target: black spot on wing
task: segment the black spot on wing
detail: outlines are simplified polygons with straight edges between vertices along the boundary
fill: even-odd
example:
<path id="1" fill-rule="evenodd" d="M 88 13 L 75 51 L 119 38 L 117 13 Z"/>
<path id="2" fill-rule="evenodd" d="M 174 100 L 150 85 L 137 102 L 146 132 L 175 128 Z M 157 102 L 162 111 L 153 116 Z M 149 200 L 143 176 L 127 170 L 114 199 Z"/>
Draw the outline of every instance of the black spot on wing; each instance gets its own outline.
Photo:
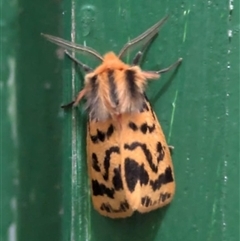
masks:
<path id="1" fill-rule="evenodd" d="M 146 95 L 147 94 L 144 95 L 145 99 L 145 103 L 146 101 L 147 102 L 149 106 L 154 120 L 156 119 L 155 116 L 154 112 L 148 99 Z M 149 112 L 149 109 L 147 105 L 147 107 Z M 144 104 L 148 105 L 146 103 Z"/>
<path id="2" fill-rule="evenodd" d="M 145 134 L 146 134 L 147 130 L 147 123 L 143 123 L 145 124 L 142 124 L 140 128 L 142 133 Z"/>
<path id="3" fill-rule="evenodd" d="M 100 168 L 98 164 L 99 164 L 97 156 L 95 153 L 92 153 L 92 166 L 95 171 L 100 172 Z"/>
<path id="4" fill-rule="evenodd" d="M 154 202 L 150 196 L 145 196 L 141 198 L 141 202 L 142 206 L 146 207 L 153 206 L 160 203 L 164 202 L 171 197 L 171 194 L 167 192 L 165 193 L 160 193 L 158 200 L 154 200 Z"/>
<path id="5" fill-rule="evenodd" d="M 108 128 L 107 133 L 106 131 L 106 135 L 109 139 L 110 138 L 114 131 L 114 126 L 111 124 Z"/>
<path id="6" fill-rule="evenodd" d="M 133 122 L 129 122 L 129 125 L 128 123 L 129 128 L 133 130 L 134 131 L 138 130 L 138 129 L 137 125 Z"/>
<path id="7" fill-rule="evenodd" d="M 140 129 L 143 134 L 145 134 L 147 133 L 148 130 L 150 134 L 151 133 L 155 130 L 155 124 L 154 124 L 151 126 L 150 126 L 146 123 L 145 123 L 141 125 Z"/>
<path id="8" fill-rule="evenodd" d="M 170 183 L 170 182 L 174 181 L 172 173 L 172 170 L 170 166 L 166 168 L 165 171 L 165 183 Z"/>
<path id="9" fill-rule="evenodd" d="M 144 167 L 144 164 L 142 164 L 139 169 L 139 177 L 141 187 L 144 183 L 144 185 L 148 185 L 147 184 L 149 180 L 149 177 L 147 172 Z"/>
<path id="10" fill-rule="evenodd" d="M 98 143 L 98 136 L 96 135 L 90 135 L 91 141 L 94 143 Z"/>
<path id="11" fill-rule="evenodd" d="M 154 191 L 155 191 L 161 188 L 161 186 L 168 183 L 173 182 L 172 170 L 170 166 L 166 168 L 164 173 L 160 174 L 156 180 L 150 180 L 150 184 L 153 190 Z"/>
<path id="12" fill-rule="evenodd" d="M 149 165 L 153 172 L 157 173 L 158 171 L 158 166 L 156 166 L 153 162 L 152 154 L 151 153 L 149 149 L 148 149 L 146 144 L 139 142 L 134 142 L 129 145 L 130 144 L 126 144 L 124 145 L 124 149 L 127 149 L 133 151 L 138 147 L 140 147 L 142 150 L 145 156 L 147 161 L 149 164 Z"/>
<path id="13" fill-rule="evenodd" d="M 112 153 L 117 153 L 119 154 L 120 152 L 119 147 L 115 146 L 112 147 L 105 151 L 104 165 L 105 173 L 103 176 L 104 180 L 108 180 L 109 175 L 109 171 L 110 163 L 111 158 L 110 158 Z"/>
<path id="14" fill-rule="evenodd" d="M 145 112 L 149 111 L 149 109 L 147 105 L 146 101 L 144 101 L 141 109 L 140 108 L 140 112 Z"/>
<path id="15" fill-rule="evenodd" d="M 119 102 L 119 99 L 118 98 L 116 85 L 114 77 L 114 72 L 113 70 L 109 70 L 107 74 L 108 76 L 109 85 L 110 89 L 110 98 L 112 102 L 115 105 L 113 106 L 118 106 Z"/>
<path id="16" fill-rule="evenodd" d="M 100 207 L 101 210 L 104 211 L 105 211 L 109 213 L 114 212 L 111 210 L 113 210 L 110 204 L 108 203 L 102 203 Z"/>
<path id="17" fill-rule="evenodd" d="M 126 158 L 125 161 L 125 167 L 124 165 L 125 171 L 125 176 L 127 185 L 130 192 L 133 192 L 137 183 L 138 179 L 139 172 L 138 169 L 138 165 L 135 160 L 129 159 L 131 158 Z"/>
<path id="18" fill-rule="evenodd" d="M 151 198 L 148 196 L 144 196 L 146 197 L 141 198 L 141 204 L 146 207 L 148 207 L 151 203 Z"/>
<path id="19" fill-rule="evenodd" d="M 161 193 L 159 199 L 159 201 L 164 202 L 171 197 L 171 194 L 167 192 L 165 193 Z"/>
<path id="20" fill-rule="evenodd" d="M 91 141 L 95 144 L 99 142 L 100 140 L 100 142 L 104 142 L 107 137 L 109 139 L 112 135 L 114 132 L 114 126 L 111 124 L 108 128 L 106 132 L 101 131 L 97 129 L 97 134 L 95 135 L 90 135 Z"/>
<path id="21" fill-rule="evenodd" d="M 138 181 L 140 181 L 140 185 L 147 185 L 149 178 L 147 171 L 144 169 L 144 165 L 142 164 L 141 166 L 134 160 L 126 157 L 124 165 L 125 171 L 125 176 L 127 185 L 130 192 L 133 192 Z"/>
<path id="22" fill-rule="evenodd" d="M 105 133 L 99 130 L 97 130 L 97 135 L 99 140 L 102 142 L 105 140 Z"/>
<path id="23" fill-rule="evenodd" d="M 95 135 L 90 135 L 90 137 L 93 143 L 98 143 L 99 141 L 103 142 L 105 139 L 105 133 L 97 129 L 97 134 Z"/>
<path id="24" fill-rule="evenodd" d="M 102 196 L 106 195 L 110 198 L 112 199 L 114 198 L 114 194 L 115 192 L 113 188 L 112 189 L 108 188 L 103 184 L 100 183 L 96 180 L 92 180 L 92 187 L 93 195 L 96 196 Z"/>
<path id="25" fill-rule="evenodd" d="M 157 155 L 158 153 L 157 158 L 158 163 L 164 159 L 165 153 L 164 149 L 161 143 L 159 142 L 158 141 L 156 149 L 157 151 Z"/>
<path id="26" fill-rule="evenodd" d="M 113 173 L 114 171 L 114 174 L 112 182 L 114 186 L 115 190 L 120 191 L 118 190 L 123 189 L 123 185 L 122 180 L 121 173 L 120 164 L 118 168 L 114 168 Z"/>
<path id="27" fill-rule="evenodd" d="M 155 124 L 154 124 L 151 126 L 146 123 L 146 122 L 144 123 L 139 127 L 133 122 L 130 121 L 128 125 L 130 129 L 134 130 L 132 131 L 137 131 L 139 128 L 140 130 L 143 134 L 146 134 L 147 132 L 152 133 L 155 129 Z"/>

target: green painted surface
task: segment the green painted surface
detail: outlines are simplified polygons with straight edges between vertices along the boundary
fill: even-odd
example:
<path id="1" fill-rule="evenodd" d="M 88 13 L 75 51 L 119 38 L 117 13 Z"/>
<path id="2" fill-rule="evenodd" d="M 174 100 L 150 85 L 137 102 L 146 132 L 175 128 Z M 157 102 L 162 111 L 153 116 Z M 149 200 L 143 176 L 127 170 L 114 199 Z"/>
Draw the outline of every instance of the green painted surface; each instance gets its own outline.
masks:
<path id="1" fill-rule="evenodd" d="M 19 15 L 18 19 L 19 31 L 18 35 L 19 41 L 17 65 L 17 104 L 19 147 L 18 153 L 19 163 L 19 168 L 18 221 L 18 241 L 60 240 L 61 234 L 61 219 L 63 210 L 62 203 L 62 160 L 61 156 L 62 150 L 62 119 L 63 114 L 59 107 L 61 100 L 61 63 L 56 60 L 55 53 L 55 49 L 52 45 L 46 48 L 46 44 L 40 35 L 41 32 L 46 31 L 58 33 L 59 25 L 60 7 L 58 3 L 51 1 L 39 1 L 37 5 L 36 1 L 19 0 Z M 47 9 L 52 10 L 48 12 Z"/>
<path id="2" fill-rule="evenodd" d="M 136 36 L 167 14 L 171 17 L 150 48 L 144 60 L 143 67 L 153 69 L 166 66 L 172 63 L 179 57 L 183 57 L 183 63 L 177 72 L 165 74 L 161 80 L 150 84 L 147 93 L 160 120 L 169 142 L 175 146 L 173 157 L 176 175 L 177 189 L 174 201 L 169 207 L 144 215 L 135 215 L 131 218 L 123 220 L 113 220 L 102 217 L 94 211 L 89 203 L 89 190 L 87 186 L 86 168 L 84 118 L 82 122 L 83 111 L 81 107 L 68 114 L 72 116 L 72 126 L 69 121 L 66 128 L 70 128 L 73 135 L 67 135 L 65 139 L 66 145 L 72 140 L 72 165 L 67 169 L 72 171 L 72 179 L 65 183 L 65 190 L 68 194 L 66 201 L 68 212 L 65 218 L 65 226 L 68 230 L 64 240 L 109 240 L 113 241 L 128 240 L 210 240 L 238 240 L 239 234 L 239 193 L 239 95 L 239 4 L 234 1 L 234 10 L 230 11 L 228 3 L 221 3 L 210 1 L 203 3 L 202 1 L 190 2 L 151 1 L 139 4 L 139 1 L 123 1 L 114 3 L 107 1 L 96 3 L 92 1 L 84 2 L 72 1 L 71 6 L 69 2 L 64 6 L 66 13 L 64 20 L 65 25 L 64 38 L 69 39 L 72 32 L 72 39 L 78 43 L 93 47 L 101 53 L 111 50 L 118 51 L 127 40 Z M 70 74 L 65 72 L 65 82 L 69 89 L 69 79 Z M 75 95 L 80 87 L 75 87 Z M 79 56 L 82 61 L 87 58 Z M 81 77 L 77 82 L 83 83 Z M 73 87 L 75 82 L 73 77 L 72 83 Z M 69 164 L 67 158 L 64 162 Z"/>
<path id="3" fill-rule="evenodd" d="M 54 55 L 54 48 L 43 49 L 46 45 L 39 34 L 44 30 L 57 33 L 56 27 L 59 23 L 59 4 L 39 0 L 39 4 L 24 1 L 3 1 L 1 12 L 1 83 L 1 154 L 1 203 L 0 220 L 1 230 L 0 241 L 60 240 L 61 234 L 62 193 L 61 188 L 62 160 L 61 156 L 62 128 L 61 124 L 62 120 L 59 104 L 61 100 L 60 65 Z M 46 9 L 55 9 L 50 12 L 46 12 Z"/>
<path id="4" fill-rule="evenodd" d="M 0 39 L 0 47 L 1 45 L 0 54 L 1 58 L 0 62 L 0 241 L 13 240 L 16 238 L 17 222 L 17 214 L 18 216 L 17 204 L 18 178 L 17 174 L 18 170 L 17 152 L 18 142 L 17 126 L 16 103 L 16 71 L 17 61 L 16 59 L 17 55 L 16 46 L 17 29 L 14 25 L 12 29 L 9 29 L 9 25 L 15 21 L 18 15 L 17 12 L 17 2 L 13 1 L 11 5 L 7 0 L 0 5 L 7 11 L 1 12 Z"/>
<path id="5" fill-rule="evenodd" d="M 17 199 L 17 209 L 14 215 L 8 205 L 3 205 L 1 215 L 11 223 L 17 213 L 17 240 L 95 241 L 152 240 L 219 241 L 239 241 L 239 44 L 239 2 L 234 0 L 232 12 L 228 1 L 142 1 L 63 1 L 61 8 L 58 2 L 43 1 L 39 4 L 25 0 L 21 0 L 17 8 L 19 12 L 18 27 L 16 63 L 16 119 L 18 148 L 14 151 L 14 146 L 8 149 L 4 148 L 3 138 L 8 137 L 7 128 L 1 129 L 1 140 L 5 151 L 4 158 L 10 156 L 9 163 L 5 160 L 2 164 L 1 174 L 5 182 L 12 176 L 17 176 L 18 184 L 17 192 L 13 185 L 2 185 L 3 195 L 9 199 L 15 195 Z M 92 207 L 89 192 L 85 151 L 86 119 L 82 104 L 78 108 L 64 112 L 58 106 L 71 100 L 82 86 L 83 76 L 66 57 L 61 64 L 55 52 L 58 48 L 40 37 L 41 32 L 63 37 L 94 48 L 103 54 L 110 50 L 118 52 L 129 39 L 135 37 L 167 14 L 171 16 L 149 49 L 141 65 L 146 69 L 158 69 L 169 65 L 181 56 L 184 60 L 178 71 L 168 73 L 162 76 L 161 80 L 150 83 L 147 92 L 170 144 L 175 146 L 173 157 L 177 187 L 176 194 L 171 206 L 143 215 L 137 214 L 130 218 L 121 220 L 113 220 L 100 216 Z M 1 93 L 3 97 L 1 115 L 2 123 L 8 123 L 8 117 L 2 117 L 6 113 L 7 97 Z M 76 56 L 88 64 L 94 64 L 84 56 Z M 12 169 L 5 173 L 9 165 L 17 165 L 18 171 Z M 3 231 L 10 227 L 4 222 Z M 61 83 L 61 73 L 64 79 Z"/>

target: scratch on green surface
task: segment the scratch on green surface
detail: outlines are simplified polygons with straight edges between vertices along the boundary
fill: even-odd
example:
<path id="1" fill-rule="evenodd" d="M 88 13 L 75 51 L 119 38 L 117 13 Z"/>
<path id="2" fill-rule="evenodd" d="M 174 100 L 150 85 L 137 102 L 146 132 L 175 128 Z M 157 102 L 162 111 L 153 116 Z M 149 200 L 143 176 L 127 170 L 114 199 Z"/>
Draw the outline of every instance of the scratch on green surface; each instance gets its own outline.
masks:
<path id="1" fill-rule="evenodd" d="M 211 217 L 211 221 L 209 229 L 207 241 L 211 241 L 213 238 L 214 227 L 216 223 L 216 216 L 217 204 L 219 200 L 218 198 L 214 198 L 213 204 L 212 207 Z M 221 164 L 219 162 L 217 166 L 216 173 L 217 179 L 219 179 L 220 175 Z M 215 182 L 215 187 L 214 191 L 218 189 L 217 187 L 218 183 L 219 182 Z M 217 197 L 217 195 L 214 196 Z"/>
<path id="2" fill-rule="evenodd" d="M 185 42 L 186 38 L 187 26 L 187 22 L 185 22 L 184 29 L 183 38 L 183 42 Z"/>
<path id="3" fill-rule="evenodd" d="M 129 64 L 130 62 L 130 52 L 131 51 L 127 50 L 126 63 Z M 129 36 L 128 38 L 128 42 L 131 40 Z"/>
<path id="4" fill-rule="evenodd" d="M 87 224 L 86 226 L 85 224 L 85 230 L 86 228 L 85 233 L 87 234 L 86 241 L 88 241 L 92 240 L 92 231 L 91 216 L 91 207 L 92 201 L 90 197 L 92 196 L 90 195 L 92 194 L 88 193 L 87 198 L 87 211 L 86 220 L 85 220 Z M 89 192 L 89 189 L 88 190 Z"/>
<path id="5" fill-rule="evenodd" d="M 11 130 L 12 140 L 15 146 L 15 148 L 18 144 L 17 125 L 17 119 L 16 112 L 17 114 L 16 108 L 17 110 L 16 89 L 16 76 L 15 78 L 16 72 L 16 62 L 14 58 L 10 57 L 9 57 L 7 61 L 8 61 L 9 70 L 9 74 L 7 82 L 8 94 L 8 113 L 10 121 L 11 126 Z"/>
<path id="6" fill-rule="evenodd" d="M 168 142 L 169 144 L 170 140 L 171 137 L 173 124 L 175 112 L 176 104 L 178 93 L 178 89 L 175 94 L 175 96 L 174 100 L 172 104 L 173 107 L 172 112 L 170 124 L 170 128 L 168 138 Z"/>
<path id="7" fill-rule="evenodd" d="M 122 10 L 121 5 L 121 1 L 119 0 L 118 3 L 118 7 L 119 5 L 118 10 L 118 14 L 120 15 Z"/>
<path id="8" fill-rule="evenodd" d="M 187 29 L 187 24 L 188 22 L 187 19 L 184 25 L 183 37 L 183 41 L 184 43 L 186 39 Z M 186 15 L 188 15 L 190 13 L 190 9 L 186 10 L 188 11 L 185 10 L 183 14 Z"/>

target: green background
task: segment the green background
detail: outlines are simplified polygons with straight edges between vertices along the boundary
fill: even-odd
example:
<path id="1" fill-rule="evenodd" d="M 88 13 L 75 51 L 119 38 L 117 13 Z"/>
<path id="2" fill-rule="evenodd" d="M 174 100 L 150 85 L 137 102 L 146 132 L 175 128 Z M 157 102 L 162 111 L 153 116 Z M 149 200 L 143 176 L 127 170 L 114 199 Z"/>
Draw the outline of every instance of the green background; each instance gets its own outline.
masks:
<path id="1" fill-rule="evenodd" d="M 137 0 L 109 1 L 59 1 L 35 0 L 2 1 L 1 24 L 1 78 L 0 82 L 1 120 L 0 138 L 1 181 L 0 240 L 37 241 L 85 241 L 162 240 L 239 241 L 239 66 L 239 32 L 240 28 L 239 13 L 239 1 L 166 1 L 141 1 Z M 66 57 L 62 62 L 62 52 L 54 45 L 46 41 L 40 35 L 41 31 L 93 47 L 101 53 L 111 50 L 118 52 L 127 41 L 141 33 L 167 14 L 171 16 L 149 49 L 142 63 L 143 68 L 152 70 L 165 67 L 182 57 L 184 62 L 177 70 L 164 74 L 160 80 L 150 83 L 147 90 L 148 96 L 157 114 L 169 143 L 175 147 L 173 155 L 177 188 L 174 200 L 168 207 L 143 215 L 137 214 L 128 219 L 112 220 L 101 216 L 93 210 L 89 194 L 86 164 L 85 141 L 86 115 L 81 105 L 76 109 L 65 112 L 59 106 L 72 100 L 83 84 L 83 76 Z M 78 56 L 85 63 L 95 65 L 83 56 Z"/>

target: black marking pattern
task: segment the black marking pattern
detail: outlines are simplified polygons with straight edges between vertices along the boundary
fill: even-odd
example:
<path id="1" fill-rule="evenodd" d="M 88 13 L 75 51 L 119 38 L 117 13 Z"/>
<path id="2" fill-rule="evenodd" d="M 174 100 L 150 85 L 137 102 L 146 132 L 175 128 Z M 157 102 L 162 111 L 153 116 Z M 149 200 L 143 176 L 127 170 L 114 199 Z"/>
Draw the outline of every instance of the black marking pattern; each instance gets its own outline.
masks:
<path id="1" fill-rule="evenodd" d="M 102 142 L 104 142 L 106 138 L 109 139 L 112 135 L 114 132 L 114 126 L 111 124 L 108 128 L 106 132 L 106 133 L 97 129 L 97 134 L 95 135 L 90 135 L 91 141 L 95 144 L 99 143 L 99 141 Z"/>
<path id="2" fill-rule="evenodd" d="M 111 159 L 110 157 L 112 153 L 117 153 L 119 154 L 120 152 L 119 147 L 116 147 L 114 146 L 110 148 L 111 149 L 106 150 L 105 154 L 104 163 L 105 174 L 103 176 L 104 180 L 108 180 L 109 174 L 110 161 Z"/>
<path id="3" fill-rule="evenodd" d="M 148 112 L 149 110 L 148 106 L 147 105 L 145 100 L 143 103 L 142 109 L 141 107 L 140 112 L 146 112 L 144 111 Z M 155 119 L 155 118 L 154 117 L 154 119 Z"/>
<path id="4" fill-rule="evenodd" d="M 151 188 L 152 186 L 153 191 L 155 191 L 161 188 L 162 185 L 165 184 L 169 183 L 174 181 L 172 173 L 172 170 L 170 166 L 166 168 L 164 173 L 161 173 L 156 180 L 151 180 L 150 182 Z"/>
<path id="5" fill-rule="evenodd" d="M 138 129 L 137 125 L 133 122 L 129 122 L 128 126 L 130 126 L 128 127 L 134 131 L 137 131 Z"/>
<path id="6" fill-rule="evenodd" d="M 100 208 L 100 209 L 109 213 L 114 213 L 125 212 L 129 209 L 129 205 L 127 201 L 125 200 L 124 202 L 120 202 L 119 208 L 117 209 L 112 208 L 112 206 L 108 203 L 102 203 L 101 207 Z"/>
<path id="7" fill-rule="evenodd" d="M 155 130 L 155 124 L 154 124 L 151 126 L 150 126 L 146 123 L 145 123 L 141 125 L 140 129 L 143 134 L 145 134 L 147 133 L 148 130 L 150 134 L 151 133 Z"/>
<path id="8" fill-rule="evenodd" d="M 135 187 L 138 181 L 140 181 L 140 185 L 147 185 L 149 178 L 147 171 L 144 169 L 144 165 L 142 163 L 141 167 L 135 160 L 128 158 L 126 158 L 125 161 L 124 166 L 126 178 L 126 181 L 129 191 L 132 192 L 135 190 Z"/>
<path id="9" fill-rule="evenodd" d="M 133 98 L 136 98 L 139 94 L 139 89 L 135 82 L 135 78 L 136 72 L 134 70 L 130 69 L 129 69 L 125 71 L 125 75 L 129 92 Z"/>
<path id="10" fill-rule="evenodd" d="M 160 203 L 164 202 L 171 197 L 171 194 L 167 192 L 165 193 L 160 193 L 159 198 L 160 199 L 152 201 L 151 197 L 147 196 L 142 197 L 141 200 L 141 204 L 145 207 L 153 206 Z"/>
<path id="11" fill-rule="evenodd" d="M 140 130 L 143 134 L 146 134 L 147 132 L 152 133 L 155 129 L 155 124 L 154 124 L 151 126 L 149 126 L 146 122 L 144 123 L 139 127 L 133 122 L 130 121 L 128 125 L 130 129 L 134 130 L 132 131 L 137 131 L 139 128 Z"/>
<path id="12" fill-rule="evenodd" d="M 105 155 L 103 163 L 103 165 L 105 173 L 103 175 L 104 180 L 108 180 L 109 176 L 109 170 L 111 157 L 112 153 L 115 153 L 120 154 L 120 152 L 119 147 L 115 146 L 112 146 L 112 147 L 105 151 Z M 92 153 L 92 166 L 95 171 L 100 172 L 101 172 L 101 170 L 99 164 L 98 158 L 96 154 L 97 153 Z M 116 171 L 117 173 L 117 168 Z"/>
<path id="13" fill-rule="evenodd" d="M 171 194 L 166 192 L 167 193 L 161 193 L 159 199 L 159 201 L 164 202 L 171 197 Z"/>
<path id="14" fill-rule="evenodd" d="M 165 156 L 165 152 L 164 149 L 165 149 L 160 142 L 157 142 L 157 145 L 156 149 L 158 154 L 157 159 L 158 163 L 161 161 L 163 161 Z"/>
<path id="15" fill-rule="evenodd" d="M 100 168 L 98 164 L 99 164 L 97 156 L 95 153 L 92 153 L 92 166 L 95 171 L 100 172 Z"/>
<path id="16" fill-rule="evenodd" d="M 108 129 L 106 133 L 107 138 L 110 138 L 114 131 L 114 126 L 111 124 Z"/>
<path id="17" fill-rule="evenodd" d="M 124 145 L 124 149 L 127 149 L 132 151 L 136 149 L 138 147 L 140 147 L 142 150 L 145 156 L 148 163 L 149 163 L 150 167 L 151 168 L 153 172 L 157 173 L 158 171 L 158 166 L 156 166 L 153 162 L 153 160 L 152 155 L 150 151 L 147 147 L 147 145 L 139 142 L 134 142 L 129 145 L 127 144 Z"/>
<path id="18" fill-rule="evenodd" d="M 119 164 L 119 167 L 114 169 L 113 172 L 114 172 L 114 176 L 112 182 L 114 186 L 115 190 L 119 191 L 120 190 L 122 189 L 123 191 L 123 186 L 121 174 L 121 169 Z"/>
<path id="19" fill-rule="evenodd" d="M 110 90 L 110 98 L 112 102 L 115 105 L 113 106 L 118 106 L 119 102 L 118 96 L 117 93 L 116 84 L 114 78 L 114 70 L 110 70 L 107 72 L 109 84 Z"/>
<path id="20" fill-rule="evenodd" d="M 106 187 L 105 185 L 100 183 L 96 180 L 92 180 L 92 188 L 93 194 L 94 196 L 98 196 L 101 195 L 99 196 L 108 195 L 106 196 L 112 199 L 114 198 L 115 191 L 112 187 L 111 189 Z"/>

